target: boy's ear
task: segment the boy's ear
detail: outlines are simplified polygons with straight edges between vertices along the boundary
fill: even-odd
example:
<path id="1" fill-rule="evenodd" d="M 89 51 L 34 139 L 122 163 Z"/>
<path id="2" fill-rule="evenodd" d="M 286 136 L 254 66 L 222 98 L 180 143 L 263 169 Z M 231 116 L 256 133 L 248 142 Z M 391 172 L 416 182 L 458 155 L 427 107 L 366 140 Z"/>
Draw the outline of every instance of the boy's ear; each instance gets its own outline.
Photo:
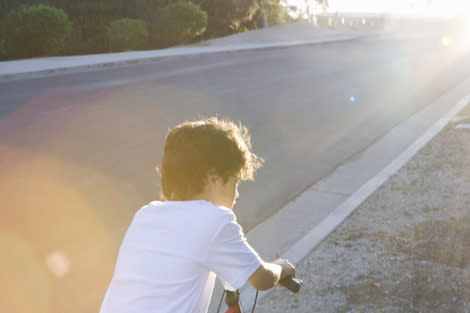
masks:
<path id="1" fill-rule="evenodd" d="M 211 169 L 208 171 L 207 178 L 207 182 L 211 183 L 215 183 L 219 178 L 215 170 Z"/>
<path id="2" fill-rule="evenodd" d="M 213 189 L 214 186 L 217 180 L 217 179 L 216 175 L 212 174 L 209 172 L 206 177 L 205 182 L 204 190 L 209 190 Z"/>

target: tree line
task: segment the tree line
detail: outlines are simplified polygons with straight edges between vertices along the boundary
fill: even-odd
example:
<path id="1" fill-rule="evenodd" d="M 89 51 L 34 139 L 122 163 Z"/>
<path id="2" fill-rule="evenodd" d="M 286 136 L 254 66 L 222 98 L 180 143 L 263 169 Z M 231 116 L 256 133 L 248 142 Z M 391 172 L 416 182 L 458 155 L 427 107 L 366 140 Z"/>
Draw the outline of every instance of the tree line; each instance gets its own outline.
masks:
<path id="1" fill-rule="evenodd" d="M 177 44 L 184 44 L 200 40 L 228 35 L 234 33 L 262 27 L 266 15 L 270 24 L 292 22 L 289 11 L 296 9 L 282 4 L 280 0 L 196 0 L 190 1 L 170 0 L 3 0 L 0 3 L 0 58 L 9 59 L 49 55 L 66 55 L 128 50 L 162 48 Z"/>

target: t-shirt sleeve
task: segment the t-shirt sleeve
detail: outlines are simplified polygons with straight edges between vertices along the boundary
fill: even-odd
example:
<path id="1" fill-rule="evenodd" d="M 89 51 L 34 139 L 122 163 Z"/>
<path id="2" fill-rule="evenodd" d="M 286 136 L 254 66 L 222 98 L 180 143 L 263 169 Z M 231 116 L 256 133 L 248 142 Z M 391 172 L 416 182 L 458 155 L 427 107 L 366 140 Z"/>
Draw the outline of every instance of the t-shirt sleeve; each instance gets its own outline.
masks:
<path id="1" fill-rule="evenodd" d="M 226 220 L 224 224 L 216 236 L 209 250 L 208 259 L 208 265 L 211 271 L 215 272 L 224 284 L 225 289 L 239 289 L 246 283 L 248 279 L 258 268 L 262 264 L 262 260 L 256 252 L 248 243 L 244 235 L 241 227 L 237 222 L 234 214 L 230 211 L 230 215 Z"/>

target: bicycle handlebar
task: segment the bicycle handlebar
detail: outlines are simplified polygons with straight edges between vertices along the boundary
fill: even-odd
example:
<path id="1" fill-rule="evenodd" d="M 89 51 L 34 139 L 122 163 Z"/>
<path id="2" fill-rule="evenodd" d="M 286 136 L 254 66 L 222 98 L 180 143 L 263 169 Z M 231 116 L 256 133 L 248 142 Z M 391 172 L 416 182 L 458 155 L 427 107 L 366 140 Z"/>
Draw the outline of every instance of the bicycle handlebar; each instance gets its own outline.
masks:
<path id="1" fill-rule="evenodd" d="M 222 302 L 224 295 L 226 295 L 225 299 L 228 306 L 228 311 L 227 309 L 226 313 L 243 312 L 239 304 L 240 298 L 240 294 L 239 290 L 233 291 L 225 290 L 220 301 L 217 313 L 219 313 Z M 293 277 L 285 278 L 283 280 L 279 281 L 279 285 L 284 287 L 295 293 L 299 292 L 302 285 L 303 281 Z M 255 308 L 258 295 L 258 291 L 257 289 L 252 311 L 253 313 Z"/>
<path id="2" fill-rule="evenodd" d="M 299 292 L 303 283 L 303 281 L 292 277 L 289 277 L 279 281 L 279 284 L 286 288 L 295 293 Z"/>

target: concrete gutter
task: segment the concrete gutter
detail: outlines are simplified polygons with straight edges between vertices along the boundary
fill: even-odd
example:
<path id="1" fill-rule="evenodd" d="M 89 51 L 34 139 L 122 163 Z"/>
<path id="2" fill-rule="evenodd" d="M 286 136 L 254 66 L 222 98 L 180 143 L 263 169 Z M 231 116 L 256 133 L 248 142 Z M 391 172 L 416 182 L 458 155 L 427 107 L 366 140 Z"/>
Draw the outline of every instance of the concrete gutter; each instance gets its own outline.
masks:
<path id="1" fill-rule="evenodd" d="M 102 69 L 125 65 L 136 64 L 143 64 L 171 57 L 178 57 L 211 54 L 232 53 L 247 51 L 266 50 L 287 48 L 330 43 L 353 40 L 366 37 L 363 33 L 359 35 L 341 35 L 324 37 L 313 40 L 307 40 L 283 42 L 276 42 L 261 44 L 247 44 L 216 46 L 202 46 L 178 47 L 160 50 L 124 52 L 75 56 L 40 58 L 0 62 L 0 81 L 6 81 L 41 77 L 67 73 L 87 71 L 97 69 Z"/>

